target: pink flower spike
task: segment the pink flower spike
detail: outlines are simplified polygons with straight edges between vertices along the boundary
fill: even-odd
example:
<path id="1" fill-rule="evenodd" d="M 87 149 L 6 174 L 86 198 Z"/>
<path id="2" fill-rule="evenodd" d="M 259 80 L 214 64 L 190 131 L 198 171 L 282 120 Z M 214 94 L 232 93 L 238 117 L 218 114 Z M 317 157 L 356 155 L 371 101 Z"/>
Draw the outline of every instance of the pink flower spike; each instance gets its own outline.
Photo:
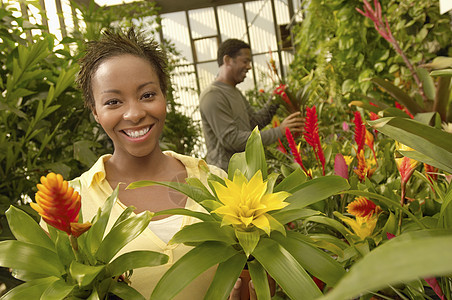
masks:
<path id="1" fill-rule="evenodd" d="M 391 233 L 387 232 L 386 233 L 388 240 L 389 240 L 395 237 L 395 235 Z"/>
<path id="2" fill-rule="evenodd" d="M 312 178 L 309 172 L 307 171 L 302 162 L 301 156 L 298 150 L 297 151 L 297 146 L 295 143 L 293 136 L 288 127 L 286 127 L 286 132 L 285 130 L 286 137 L 292 153 L 292 157 L 293 156 L 295 161 L 299 164 L 305 173 L 311 178 Z"/>
<path id="3" fill-rule="evenodd" d="M 434 277 L 430 278 L 424 278 L 424 279 L 430 286 L 435 292 L 440 299 L 443 300 L 447 300 L 444 295 L 441 289 L 441 288 L 438 283 L 436 278 Z"/>
<path id="4" fill-rule="evenodd" d="M 348 167 L 344 158 L 342 154 L 338 153 L 335 157 L 334 168 L 335 174 L 344 178 L 344 179 L 348 179 Z"/>

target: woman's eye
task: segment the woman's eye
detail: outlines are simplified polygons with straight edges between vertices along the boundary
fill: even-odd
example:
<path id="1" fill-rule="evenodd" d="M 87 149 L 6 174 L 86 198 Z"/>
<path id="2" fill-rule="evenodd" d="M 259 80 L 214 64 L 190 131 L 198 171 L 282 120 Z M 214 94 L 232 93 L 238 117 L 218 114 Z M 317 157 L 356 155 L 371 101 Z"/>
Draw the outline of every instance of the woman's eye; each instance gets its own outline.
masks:
<path id="1" fill-rule="evenodd" d="M 142 96 L 143 99 L 150 99 L 155 96 L 156 93 L 152 92 L 146 92 L 148 93 L 144 93 Z"/>
<path id="2" fill-rule="evenodd" d="M 106 107 L 107 106 L 111 106 L 119 104 L 119 100 L 116 99 L 112 99 L 105 102 Z"/>

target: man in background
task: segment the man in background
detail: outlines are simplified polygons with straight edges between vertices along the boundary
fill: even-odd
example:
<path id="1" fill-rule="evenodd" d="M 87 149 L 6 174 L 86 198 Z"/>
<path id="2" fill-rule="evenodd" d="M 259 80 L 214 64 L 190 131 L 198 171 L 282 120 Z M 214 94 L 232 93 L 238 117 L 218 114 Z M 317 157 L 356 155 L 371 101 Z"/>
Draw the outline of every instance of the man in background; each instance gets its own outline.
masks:
<path id="1" fill-rule="evenodd" d="M 237 39 L 229 39 L 220 44 L 218 51 L 217 59 L 219 70 L 216 79 L 200 94 L 200 108 L 203 129 L 207 150 L 207 163 L 215 165 L 227 171 L 229 161 L 233 154 L 245 150 L 246 143 L 253 129 L 257 126 L 260 130 L 270 123 L 278 108 L 278 104 L 268 102 L 258 112 L 254 110 L 236 85 L 244 81 L 247 73 L 251 68 L 251 50 L 249 44 Z M 260 131 L 263 145 L 269 145 L 275 142 L 284 135 L 286 126 L 293 132 L 301 132 L 304 124 L 300 111 L 290 115 L 282 121 L 279 127 Z"/>

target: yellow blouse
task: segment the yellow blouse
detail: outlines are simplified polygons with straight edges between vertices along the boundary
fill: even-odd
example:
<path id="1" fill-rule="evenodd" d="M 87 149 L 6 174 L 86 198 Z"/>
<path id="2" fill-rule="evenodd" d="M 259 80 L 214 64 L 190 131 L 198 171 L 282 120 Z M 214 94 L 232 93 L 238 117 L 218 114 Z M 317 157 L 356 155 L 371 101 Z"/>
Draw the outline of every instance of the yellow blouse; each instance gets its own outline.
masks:
<path id="1" fill-rule="evenodd" d="M 181 244 L 177 244 L 169 245 L 163 241 L 148 227 L 141 234 L 122 249 L 118 255 L 128 252 L 138 250 L 149 250 L 163 253 L 169 256 L 169 261 L 167 264 L 160 266 L 135 269 L 131 278 L 131 285 L 145 297 L 148 299 L 157 283 L 162 276 L 175 262 L 192 248 Z M 87 171 L 77 178 L 71 181 L 71 185 L 80 192 L 82 201 L 81 211 L 84 221 L 91 220 L 98 210 L 113 191 L 106 179 L 105 168 L 105 162 L 112 156 L 108 154 L 100 157 L 96 163 Z M 225 172 L 217 167 L 208 165 L 203 160 L 183 155 L 170 151 L 165 151 L 164 154 L 175 158 L 185 165 L 188 177 L 196 177 L 206 184 L 209 171 L 214 174 L 222 177 L 226 176 Z M 175 299 L 202 299 L 210 284 L 214 274 L 215 268 L 211 268 L 205 272 L 179 293 Z M 108 232 L 111 227 L 126 207 L 118 200 L 112 209 L 106 232 Z M 185 208 L 197 211 L 203 211 L 203 208 L 192 199 L 187 199 Z M 181 228 L 185 226 L 199 221 L 198 219 L 184 215 Z"/>

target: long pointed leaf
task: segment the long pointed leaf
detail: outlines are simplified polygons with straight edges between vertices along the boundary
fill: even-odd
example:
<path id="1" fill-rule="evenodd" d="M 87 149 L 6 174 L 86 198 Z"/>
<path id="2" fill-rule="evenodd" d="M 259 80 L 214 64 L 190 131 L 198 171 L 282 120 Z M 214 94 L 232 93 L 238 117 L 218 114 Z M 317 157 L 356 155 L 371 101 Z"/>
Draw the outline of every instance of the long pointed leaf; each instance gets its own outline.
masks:
<path id="1" fill-rule="evenodd" d="M 56 276 L 58 277 L 64 273 L 64 269 L 55 252 L 43 247 L 14 240 L 0 241 L 0 266 L 16 269 L 19 269 L 27 271 Z"/>
<path id="2" fill-rule="evenodd" d="M 73 290 L 76 285 L 68 285 L 64 279 L 60 279 L 58 280 L 53 282 L 44 292 L 41 297 L 41 299 L 46 300 L 56 300 L 65 299 L 66 296 Z"/>
<path id="3" fill-rule="evenodd" d="M 153 215 L 148 211 L 144 211 L 138 215 L 133 216 L 120 223 L 116 227 L 111 229 L 111 230 L 102 241 L 96 253 L 96 257 L 102 262 L 107 263 L 115 256 L 117 252 L 123 248 L 123 247 L 142 233 L 142 231 L 146 229 Z"/>
<path id="4" fill-rule="evenodd" d="M 276 220 L 282 224 L 286 224 L 292 221 L 309 217 L 321 214 L 321 212 L 315 210 L 304 208 L 300 209 L 296 209 L 284 211 L 276 211 L 275 213 L 271 213 L 271 216 L 275 218 Z"/>
<path id="5" fill-rule="evenodd" d="M 296 209 L 300 209 L 317 202 L 325 199 L 328 197 L 350 188 L 348 182 L 343 178 L 339 176 L 333 175 L 335 176 L 325 176 L 318 178 L 313 179 L 306 182 L 301 185 L 300 189 L 285 200 L 287 202 L 292 203 L 281 210 L 286 211 Z"/>
<path id="6" fill-rule="evenodd" d="M 238 253 L 229 259 L 219 264 L 216 272 L 212 282 L 206 294 L 204 299 L 210 299 L 214 300 L 227 299 L 227 298 L 232 290 L 235 283 L 245 265 L 247 260 L 246 256 L 242 253 Z"/>
<path id="7" fill-rule="evenodd" d="M 77 283 L 80 287 L 84 287 L 90 285 L 99 273 L 103 271 L 105 269 L 105 265 L 100 265 L 94 266 L 82 264 L 76 261 L 73 261 L 70 266 L 69 271 L 71 276 Z"/>
<path id="8" fill-rule="evenodd" d="M 256 293 L 258 300 L 270 300 L 271 298 L 269 284 L 267 274 L 265 270 L 262 266 L 256 259 L 247 263 L 250 274 Z"/>
<path id="9" fill-rule="evenodd" d="M 34 219 L 24 211 L 13 206 L 10 207 L 5 214 L 8 220 L 8 223 L 13 234 L 17 240 L 37 245 L 46 248 L 50 250 L 55 251 L 55 245 L 49 237 Z"/>
<path id="10" fill-rule="evenodd" d="M 252 254 L 282 288 L 291 299 L 314 299 L 322 295 L 322 294 L 311 278 L 290 253 L 275 241 L 267 238 L 262 238 Z"/>
<path id="11" fill-rule="evenodd" d="M 256 126 L 253 130 L 247 142 L 245 150 L 245 154 L 247 166 L 247 172 L 245 175 L 249 181 L 259 169 L 262 173 L 263 180 L 266 180 L 267 176 L 267 164 L 265 158 L 265 154 L 263 146 L 262 141 L 258 127 Z"/>
<path id="12" fill-rule="evenodd" d="M 93 219 L 91 223 L 93 224 L 86 234 L 85 238 L 88 249 L 93 255 L 97 250 L 102 241 L 105 231 L 110 215 L 111 210 L 113 206 L 117 199 L 119 190 L 119 184 L 111 195 L 107 198 L 103 206 L 97 213 L 97 214 Z"/>
<path id="13" fill-rule="evenodd" d="M 236 244 L 235 234 L 233 229 L 229 226 L 220 227 L 220 223 L 216 222 L 199 222 L 186 226 L 174 235 L 170 242 L 171 243 L 201 242 L 210 241 L 214 241 L 223 242 L 228 245 Z"/>
<path id="14" fill-rule="evenodd" d="M 144 267 L 158 266 L 167 263 L 169 258 L 167 255 L 158 252 L 150 251 L 133 251 L 121 255 L 113 260 L 110 264 L 107 265 L 107 270 L 111 277 L 117 276 L 122 274 L 129 270 L 132 270 Z"/>
<path id="15" fill-rule="evenodd" d="M 383 118 L 381 119 L 369 122 L 374 128 L 386 135 L 404 144 L 442 164 L 448 166 L 448 170 L 452 171 L 452 134 L 426 125 L 410 119 L 402 118 Z"/>
<path id="16" fill-rule="evenodd" d="M 110 292 L 114 294 L 122 299 L 133 300 L 145 300 L 146 298 L 133 288 L 127 285 L 126 283 L 122 282 L 115 282 L 110 289 Z"/>
<path id="17" fill-rule="evenodd" d="M 54 282 L 59 278 L 51 276 L 49 277 L 33 280 L 22 284 L 10 290 L 2 296 L 1 300 L 13 300 L 34 299 L 39 299 L 45 290 Z"/>
<path id="18" fill-rule="evenodd" d="M 165 273 L 156 286 L 152 294 L 151 298 L 160 300 L 171 299 L 174 297 L 193 280 L 209 268 L 217 264 L 225 261 L 236 254 L 238 253 L 234 248 L 223 243 L 215 242 L 206 242 L 192 249 L 181 258 Z"/>
<path id="19" fill-rule="evenodd" d="M 421 278 L 440 276 L 452 273 L 452 264 L 444 262 L 452 262 L 452 235 L 444 236 L 424 237 L 417 239 L 400 239 L 397 237 L 386 243 L 377 247 L 355 264 L 336 286 L 322 300 L 330 300 L 351 299 L 357 296 L 363 292 L 371 291 L 375 291 L 393 284 L 404 282 L 409 282 Z"/>
<path id="20" fill-rule="evenodd" d="M 275 240 L 293 255 L 293 256 L 300 264 L 304 268 L 311 274 L 315 276 L 331 286 L 334 286 L 345 273 L 344 268 L 336 261 L 323 251 L 306 242 L 301 237 L 300 239 L 301 233 L 295 232 L 288 232 L 287 238 L 284 237 L 278 234 L 274 234 L 271 238 Z"/>
<path id="21" fill-rule="evenodd" d="M 381 78 L 373 78 L 371 80 L 385 90 L 399 102 L 405 106 L 413 115 L 418 113 L 423 112 L 423 109 L 418 105 L 416 101 L 412 99 L 409 95 L 404 92 L 399 88 L 394 85 L 388 81 Z"/>
<path id="22" fill-rule="evenodd" d="M 276 186 L 275 187 L 273 191 L 275 192 L 284 191 L 291 193 L 297 192 L 300 187 L 301 189 L 301 184 L 305 182 L 307 178 L 306 174 L 303 172 L 301 168 L 296 168 L 291 174 L 285 178 Z"/>
<path id="23" fill-rule="evenodd" d="M 205 213 L 193 211 L 188 209 L 180 208 L 176 208 L 174 209 L 170 209 L 164 210 L 154 213 L 154 216 L 165 215 L 169 215 L 167 214 L 174 215 L 183 215 L 193 217 L 203 221 L 212 221 L 216 219 L 210 215 Z"/>

